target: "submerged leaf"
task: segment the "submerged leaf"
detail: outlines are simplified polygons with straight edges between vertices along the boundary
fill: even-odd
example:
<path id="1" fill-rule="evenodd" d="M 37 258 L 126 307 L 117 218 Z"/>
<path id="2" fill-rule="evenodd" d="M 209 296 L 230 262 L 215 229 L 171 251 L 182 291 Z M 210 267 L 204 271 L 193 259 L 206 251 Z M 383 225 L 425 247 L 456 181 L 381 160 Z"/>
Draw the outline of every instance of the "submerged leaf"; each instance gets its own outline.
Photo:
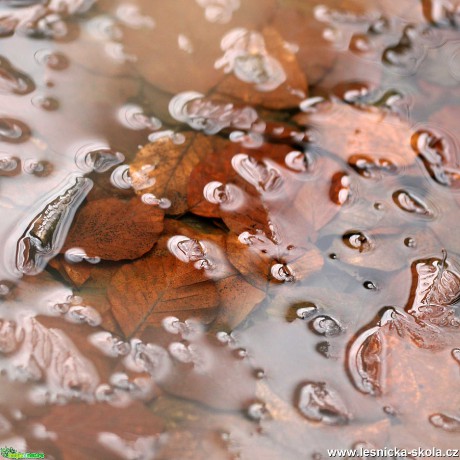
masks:
<path id="1" fill-rule="evenodd" d="M 216 67 L 224 67 L 224 72 L 233 72 L 218 84 L 216 90 L 220 94 L 240 99 L 245 102 L 273 109 L 279 109 L 295 107 L 306 97 L 307 85 L 305 76 L 300 68 L 295 55 L 286 44 L 277 30 L 266 26 L 261 33 L 244 29 L 234 29 L 224 36 L 221 42 L 221 47 L 225 54 L 216 63 Z"/>
<path id="2" fill-rule="evenodd" d="M 81 209 L 72 226 L 62 252 L 66 252 L 74 248 L 82 248 L 87 257 L 98 257 L 105 260 L 137 259 L 150 250 L 163 230 L 163 211 L 155 207 L 148 206 L 135 198 L 127 202 L 112 198 L 90 201 Z"/>
<path id="3" fill-rule="evenodd" d="M 117 448 L 117 453 L 129 453 L 128 445 L 137 446 L 138 452 L 145 459 L 152 458 L 155 453 L 154 448 L 158 448 L 160 441 L 158 436 L 163 429 L 163 422 L 140 403 L 132 402 L 129 406 L 118 408 L 105 403 L 100 403 L 89 405 L 56 406 L 40 421 L 49 432 L 55 433 L 55 441 L 64 459 L 75 460 L 83 458 L 104 458 L 113 457 L 113 447 Z M 101 434 L 111 434 L 110 438 Z M 110 439 L 109 443 L 102 441 Z"/>
<path id="4" fill-rule="evenodd" d="M 185 213 L 189 208 L 187 204 L 187 191 L 190 175 L 194 167 L 208 156 L 212 150 L 211 144 L 208 138 L 204 135 L 191 132 L 179 133 L 176 138 L 167 136 L 161 137 L 153 143 L 147 145 L 139 151 L 130 167 L 130 174 L 133 187 L 138 195 L 153 194 L 157 199 L 165 198 L 171 202 L 171 207 L 166 211 L 170 214 L 176 215 Z"/>

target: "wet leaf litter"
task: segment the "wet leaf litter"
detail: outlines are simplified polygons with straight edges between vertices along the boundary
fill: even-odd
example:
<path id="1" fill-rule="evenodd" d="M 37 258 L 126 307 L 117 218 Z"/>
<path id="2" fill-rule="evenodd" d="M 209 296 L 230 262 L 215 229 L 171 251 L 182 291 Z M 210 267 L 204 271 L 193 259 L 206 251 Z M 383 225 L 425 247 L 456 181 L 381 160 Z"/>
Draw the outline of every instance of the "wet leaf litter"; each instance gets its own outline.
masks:
<path id="1" fill-rule="evenodd" d="M 0 202 L 2 216 L 0 275 L 0 441 L 21 451 L 46 452 L 47 458 L 212 459 L 327 458 L 329 448 L 458 448 L 460 363 L 460 241 L 455 230 L 459 208 L 459 137 L 454 120 L 460 99 L 457 7 L 441 1 L 366 2 L 330 0 L 321 3 L 292 0 L 33 1 L 0 5 Z"/>

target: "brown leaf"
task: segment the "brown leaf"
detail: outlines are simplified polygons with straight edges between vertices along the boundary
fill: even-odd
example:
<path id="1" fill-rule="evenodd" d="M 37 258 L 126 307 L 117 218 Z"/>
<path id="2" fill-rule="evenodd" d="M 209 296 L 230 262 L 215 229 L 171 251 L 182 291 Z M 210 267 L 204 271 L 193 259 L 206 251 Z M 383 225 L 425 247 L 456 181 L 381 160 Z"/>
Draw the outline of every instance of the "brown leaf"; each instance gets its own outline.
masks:
<path id="1" fill-rule="evenodd" d="M 240 52 L 243 39 L 246 41 L 243 54 L 237 58 L 229 57 L 227 65 L 234 66 L 234 74 L 228 76 L 217 86 L 216 92 L 226 96 L 239 98 L 245 102 L 255 105 L 259 105 L 272 109 L 279 109 L 297 107 L 302 100 L 306 97 L 307 89 L 306 77 L 300 68 L 295 55 L 288 47 L 277 30 L 270 27 L 264 27 L 261 36 L 256 32 L 258 40 L 247 31 L 244 38 L 240 38 L 241 42 L 236 42 L 232 45 Z M 262 50 L 256 48 L 254 52 L 250 47 L 251 39 L 259 45 L 263 41 L 265 45 Z M 285 74 L 278 78 L 277 72 Z M 280 66 L 275 71 L 272 66 Z"/>
<path id="2" fill-rule="evenodd" d="M 189 90 L 199 91 L 205 93 L 215 86 L 223 77 L 223 72 L 214 68 L 214 64 L 221 54 L 219 47 L 220 40 L 225 33 L 237 27 L 245 27 L 252 30 L 265 23 L 272 12 L 274 0 L 265 0 L 243 3 L 234 11 L 230 10 L 228 19 L 206 20 L 206 8 L 201 8 L 197 3 L 186 0 L 176 0 L 171 3 L 158 4 L 147 0 L 138 1 L 140 14 L 147 20 L 154 21 L 154 28 L 145 23 L 142 27 L 125 23 L 122 25 L 123 33 L 122 43 L 127 54 L 136 57 L 134 64 L 141 75 L 149 82 L 165 91 L 172 93 Z M 182 43 L 177 42 L 182 35 Z"/>
<path id="3" fill-rule="evenodd" d="M 195 317 L 200 319 L 203 323 L 209 323 L 217 317 L 215 327 L 233 327 L 240 323 L 265 296 L 264 292 L 247 283 L 228 262 L 223 252 L 225 244 L 225 234 L 220 230 L 197 221 L 189 220 L 184 222 L 167 219 L 165 226 L 165 234 L 159 241 L 155 249 L 142 258 L 132 263 L 122 266 L 111 280 L 107 291 L 113 313 L 124 333 L 129 336 L 149 325 L 159 324 L 166 316 L 175 316 L 182 320 Z"/>
<path id="4" fill-rule="evenodd" d="M 62 251 L 77 247 L 83 249 L 89 257 L 99 257 L 105 260 L 137 259 L 151 249 L 163 229 L 163 211 L 155 207 L 146 205 L 137 198 L 127 202 L 111 198 L 89 202 L 81 209 L 74 222 Z"/>
<path id="5" fill-rule="evenodd" d="M 330 43 L 323 38 L 323 33 L 324 25 L 314 18 L 313 9 L 316 4 L 310 3 L 291 2 L 292 6 L 283 1 L 286 4 L 281 6 L 273 17 L 271 25 L 282 35 L 284 39 L 297 45 L 299 49 L 296 55 L 299 63 L 303 71 L 307 76 L 309 84 L 314 85 L 324 77 L 330 70 L 333 65 L 336 58 L 337 52 Z M 314 42 L 314 46 L 310 45 Z"/>
<path id="6" fill-rule="evenodd" d="M 90 277 L 93 266 L 89 263 L 83 262 L 76 264 L 72 263 L 68 263 L 62 255 L 60 255 L 50 261 L 48 265 L 59 272 L 64 278 L 70 280 L 75 286 L 79 287 L 85 283 Z"/>
<path id="7" fill-rule="evenodd" d="M 127 407 L 117 408 L 105 403 L 99 403 L 91 405 L 74 404 L 70 405 L 54 406 L 48 415 L 40 420 L 47 430 L 56 434 L 56 444 L 61 451 L 62 459 L 67 460 L 75 460 L 85 458 L 107 458 L 116 454 L 117 450 L 124 452 L 135 449 L 137 440 L 137 447 L 150 444 L 139 442 L 144 438 L 147 442 L 150 437 L 152 444 L 163 428 L 163 422 L 140 403 L 134 402 Z M 147 450 L 141 450 L 136 454 L 148 456 L 152 453 Z M 109 438 L 112 443 L 112 449 L 108 443 Z M 112 435 L 104 437 L 103 433 Z"/>
<path id="8" fill-rule="evenodd" d="M 167 251 L 165 239 L 159 243 L 158 248 L 143 258 L 131 264 L 124 265 L 114 276 L 108 290 L 108 295 L 114 315 L 126 335 L 130 336 L 141 328 L 148 324 L 157 324 L 166 316 L 198 317 L 205 323 L 213 319 L 219 303 L 219 297 L 213 281 L 192 265 L 185 264 L 177 259 Z"/>
<path id="9" fill-rule="evenodd" d="M 104 261 L 91 267 L 91 271 L 88 280 L 81 286 L 77 292 L 78 296 L 82 297 L 85 303 L 93 306 L 99 313 L 102 319 L 101 327 L 109 331 L 118 335 L 122 335 L 122 331 L 113 314 L 111 305 L 107 297 L 107 290 L 113 276 L 121 267 L 120 263 L 107 262 Z M 74 264 L 76 268 L 84 263 Z"/>
<path id="10" fill-rule="evenodd" d="M 193 169 L 188 185 L 187 198 L 190 209 L 193 213 L 207 217 L 221 217 L 229 228 L 236 233 L 255 228 L 267 230 L 267 222 L 269 218 L 265 207 L 254 184 L 248 182 L 240 176 L 232 164 L 232 160 L 238 153 L 245 153 L 258 162 L 262 162 L 265 158 L 280 163 L 284 163 L 285 156 L 293 149 L 286 145 L 264 144 L 254 150 L 229 141 L 213 138 L 213 152 Z M 211 191 L 208 186 L 205 198 L 205 189 L 208 184 L 214 184 L 220 181 L 222 191 L 217 190 Z M 226 196 L 220 197 L 219 192 Z M 219 203 L 220 200 L 226 201 Z"/>
<path id="11" fill-rule="evenodd" d="M 217 281 L 216 285 L 221 302 L 216 318 L 212 324 L 213 330 L 223 329 L 232 330 L 236 328 L 252 311 L 265 297 L 265 292 L 255 287 L 249 283 L 240 275 L 234 275 Z"/>
<path id="12" fill-rule="evenodd" d="M 176 215 L 185 213 L 188 209 L 187 200 L 187 188 L 193 168 L 201 161 L 205 159 L 212 149 L 209 139 L 204 135 L 191 132 L 178 134 L 185 137 L 183 143 L 176 143 L 169 137 L 161 138 L 155 142 L 147 145 L 139 151 L 130 167 L 130 174 L 133 181 L 133 186 L 138 194 L 152 193 L 158 198 L 166 198 L 171 201 L 171 206 L 168 210 L 169 214 Z"/>

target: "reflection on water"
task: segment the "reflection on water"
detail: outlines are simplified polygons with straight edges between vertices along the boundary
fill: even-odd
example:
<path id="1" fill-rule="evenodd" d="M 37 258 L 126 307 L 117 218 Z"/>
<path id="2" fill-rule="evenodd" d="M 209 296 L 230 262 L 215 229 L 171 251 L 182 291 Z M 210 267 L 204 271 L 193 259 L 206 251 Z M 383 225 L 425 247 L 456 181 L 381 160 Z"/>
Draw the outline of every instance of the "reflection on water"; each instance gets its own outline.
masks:
<path id="1" fill-rule="evenodd" d="M 1 446 L 46 453 L 46 458 L 213 459 L 327 458 L 330 448 L 457 448 L 460 429 L 460 364 L 460 240 L 457 233 L 460 167 L 457 126 L 460 98 L 459 13 L 455 2 L 406 0 L 393 1 L 209 0 L 11 0 L 0 4 L 0 439 Z"/>

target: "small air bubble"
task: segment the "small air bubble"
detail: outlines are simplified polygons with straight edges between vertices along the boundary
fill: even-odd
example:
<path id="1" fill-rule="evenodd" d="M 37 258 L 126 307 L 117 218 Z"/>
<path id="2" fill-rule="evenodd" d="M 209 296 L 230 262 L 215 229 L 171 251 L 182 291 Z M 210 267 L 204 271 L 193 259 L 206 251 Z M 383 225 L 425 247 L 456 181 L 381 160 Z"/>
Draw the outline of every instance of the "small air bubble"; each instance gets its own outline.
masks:
<path id="1" fill-rule="evenodd" d="M 178 342 L 174 342 L 169 345 L 169 351 L 172 356 L 178 361 L 184 363 L 188 363 L 193 362 L 193 358 L 190 349 L 184 343 Z"/>
<path id="2" fill-rule="evenodd" d="M 360 253 L 369 251 L 372 249 L 373 245 L 371 241 L 368 236 L 361 232 L 357 231 L 349 231 L 343 235 L 342 239 L 345 245 L 353 249 L 357 249 Z"/>
<path id="3" fill-rule="evenodd" d="M 363 284 L 364 288 L 368 289 L 369 290 L 377 290 L 377 286 L 371 281 L 365 281 Z"/>
<path id="4" fill-rule="evenodd" d="M 396 416 L 397 414 L 397 412 L 393 407 L 389 406 L 384 406 L 383 409 L 384 413 L 391 416 Z"/>
<path id="5" fill-rule="evenodd" d="M 168 332 L 172 334 L 177 334 L 181 331 L 179 325 L 180 321 L 178 318 L 173 316 L 165 317 L 162 321 L 162 325 L 164 329 Z"/>
<path id="6" fill-rule="evenodd" d="M 265 405 L 266 404 L 264 404 L 260 402 L 256 402 L 256 403 L 251 404 L 248 409 L 248 414 L 249 418 L 255 421 L 260 421 L 268 417 L 269 413 Z"/>
<path id="7" fill-rule="evenodd" d="M 266 375 L 264 370 L 262 369 L 256 369 L 254 372 L 255 377 L 260 380 L 265 378 Z"/>
<path id="8" fill-rule="evenodd" d="M 416 243 L 415 239 L 411 237 L 406 237 L 404 241 L 405 246 L 409 247 L 410 248 L 414 248 L 416 247 Z"/>

